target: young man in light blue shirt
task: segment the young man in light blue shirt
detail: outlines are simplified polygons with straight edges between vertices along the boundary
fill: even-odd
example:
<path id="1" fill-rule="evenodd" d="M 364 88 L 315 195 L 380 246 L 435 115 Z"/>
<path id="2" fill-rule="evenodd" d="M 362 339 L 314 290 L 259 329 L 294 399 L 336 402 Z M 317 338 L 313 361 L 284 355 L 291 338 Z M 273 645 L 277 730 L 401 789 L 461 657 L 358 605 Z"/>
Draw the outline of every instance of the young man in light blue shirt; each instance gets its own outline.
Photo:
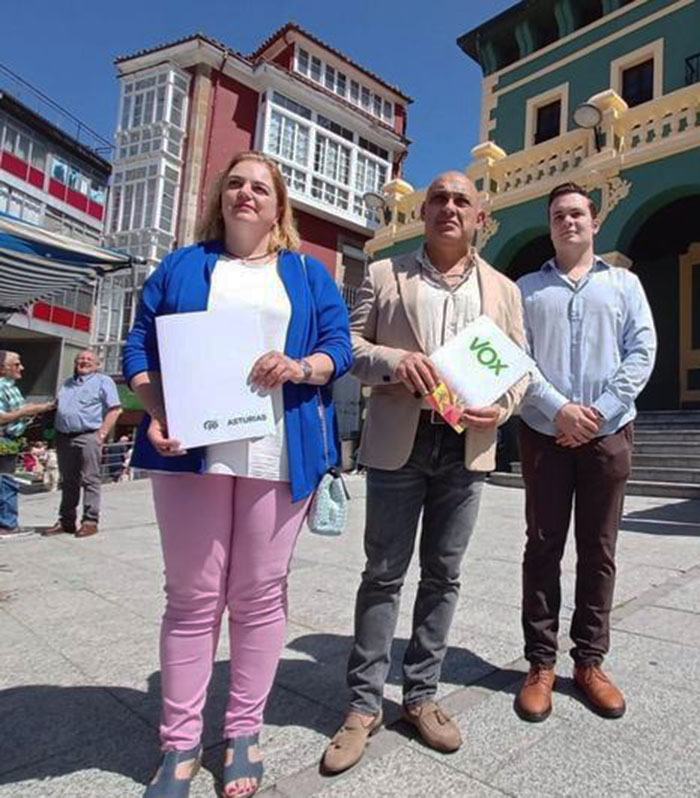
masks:
<path id="1" fill-rule="evenodd" d="M 595 205 L 582 188 L 570 182 L 554 189 L 549 196 L 549 224 L 556 257 L 519 281 L 528 343 L 540 372 L 530 386 L 521 411 L 521 458 L 526 491 L 527 540 L 524 554 L 522 616 L 526 657 L 531 667 L 515 703 L 519 715 L 527 721 L 542 721 L 551 713 L 560 605 L 560 569 L 575 495 L 575 531 L 577 558 L 575 609 L 570 628 L 575 683 L 592 709 L 605 718 L 619 718 L 625 713 L 624 695 L 600 669 L 609 647 L 609 620 L 615 581 L 615 548 L 632 453 L 635 400 L 651 375 L 656 351 L 656 336 L 651 312 L 639 279 L 628 270 L 611 266 L 594 255 L 594 238 L 600 226 Z"/>

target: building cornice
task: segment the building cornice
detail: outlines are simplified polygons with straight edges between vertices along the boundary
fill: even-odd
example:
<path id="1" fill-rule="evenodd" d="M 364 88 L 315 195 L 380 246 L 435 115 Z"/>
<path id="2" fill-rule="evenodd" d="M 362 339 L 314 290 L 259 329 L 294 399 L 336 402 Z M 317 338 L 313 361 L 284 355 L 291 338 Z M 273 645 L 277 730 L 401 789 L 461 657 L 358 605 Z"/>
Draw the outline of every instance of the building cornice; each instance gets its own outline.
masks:
<path id="1" fill-rule="evenodd" d="M 296 41 L 307 40 L 326 52 L 331 54 L 367 78 L 369 78 L 377 84 L 381 91 L 390 91 L 394 96 L 395 100 L 409 104 L 413 102 L 413 98 L 406 94 L 399 88 L 387 82 L 371 71 L 360 65 L 341 51 L 328 44 L 295 23 L 289 22 L 270 35 L 249 57 L 252 60 L 258 60 L 275 45 L 282 38 L 286 44 Z"/>

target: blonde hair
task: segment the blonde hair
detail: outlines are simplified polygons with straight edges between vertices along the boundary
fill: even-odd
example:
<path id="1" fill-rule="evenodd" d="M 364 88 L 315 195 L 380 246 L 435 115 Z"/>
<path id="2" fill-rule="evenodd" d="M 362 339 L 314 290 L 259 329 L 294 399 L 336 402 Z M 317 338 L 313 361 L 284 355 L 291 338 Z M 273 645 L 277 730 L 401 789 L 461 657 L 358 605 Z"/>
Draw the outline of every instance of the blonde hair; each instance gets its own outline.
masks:
<path id="1" fill-rule="evenodd" d="M 227 165 L 219 174 L 211 186 L 204 214 L 197 226 L 197 239 L 205 241 L 225 241 L 225 228 L 221 205 L 221 197 L 230 171 L 239 163 L 246 161 L 253 161 L 264 164 L 270 173 L 277 200 L 279 210 L 278 219 L 271 231 L 269 241 L 269 253 L 282 249 L 297 251 L 300 245 L 300 238 L 294 224 L 291 206 L 285 181 L 276 163 L 260 152 L 251 150 L 237 153 L 232 157 Z"/>

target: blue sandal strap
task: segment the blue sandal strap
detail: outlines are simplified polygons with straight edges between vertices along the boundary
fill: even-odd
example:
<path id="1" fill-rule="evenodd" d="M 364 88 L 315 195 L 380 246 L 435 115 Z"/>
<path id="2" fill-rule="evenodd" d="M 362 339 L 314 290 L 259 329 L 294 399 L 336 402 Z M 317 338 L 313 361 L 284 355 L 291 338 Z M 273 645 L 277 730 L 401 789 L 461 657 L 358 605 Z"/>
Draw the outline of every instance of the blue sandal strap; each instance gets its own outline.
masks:
<path id="1" fill-rule="evenodd" d="M 192 780 L 200 768 L 202 751 L 199 745 L 191 749 L 183 751 L 168 751 L 163 754 L 157 773 L 157 779 L 148 785 L 142 798 L 188 798 Z M 190 777 L 184 779 L 175 777 L 179 764 L 195 760 Z"/>
<path id="2" fill-rule="evenodd" d="M 224 764 L 223 772 L 224 794 L 227 785 L 242 779 L 254 779 L 258 782 L 254 791 L 247 794 L 251 795 L 261 786 L 264 770 L 264 765 L 263 761 L 251 762 L 249 756 L 249 748 L 258 744 L 259 733 L 251 735 L 240 736 L 226 740 L 225 759 L 229 750 L 233 752 L 232 763 L 228 765 Z"/>

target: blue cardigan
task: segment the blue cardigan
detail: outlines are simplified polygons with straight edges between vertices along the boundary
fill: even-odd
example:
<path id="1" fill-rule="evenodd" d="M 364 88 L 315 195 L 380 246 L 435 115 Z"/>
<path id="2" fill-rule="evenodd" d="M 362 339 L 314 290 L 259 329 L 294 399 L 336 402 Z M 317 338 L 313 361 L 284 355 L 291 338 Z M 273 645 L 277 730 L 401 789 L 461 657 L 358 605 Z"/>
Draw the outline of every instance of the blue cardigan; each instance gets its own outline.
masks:
<path id="1" fill-rule="evenodd" d="M 155 321 L 158 315 L 207 310 L 212 274 L 223 248 L 220 242 L 205 242 L 180 249 L 167 256 L 145 282 L 134 325 L 128 336 L 123 355 L 123 373 L 128 383 L 139 372 L 160 370 Z M 352 360 L 347 310 L 335 284 L 321 263 L 306 256 L 306 270 L 298 254 L 283 250 L 278 257 L 277 268 L 290 300 L 291 314 L 284 352 L 290 357 L 297 359 L 315 353 L 326 353 L 335 365 L 334 380 L 349 370 Z M 309 496 L 331 464 L 336 465 L 339 458 L 337 429 L 330 385 L 320 387 L 288 382 L 283 385 L 284 417 L 292 496 L 294 502 Z M 196 448 L 179 457 L 162 457 L 145 436 L 150 419 L 146 415 L 137 432 L 132 461 L 132 467 L 165 471 L 202 473 L 205 465 L 205 447 Z M 329 437 L 327 463 L 318 404 L 322 405 Z"/>

